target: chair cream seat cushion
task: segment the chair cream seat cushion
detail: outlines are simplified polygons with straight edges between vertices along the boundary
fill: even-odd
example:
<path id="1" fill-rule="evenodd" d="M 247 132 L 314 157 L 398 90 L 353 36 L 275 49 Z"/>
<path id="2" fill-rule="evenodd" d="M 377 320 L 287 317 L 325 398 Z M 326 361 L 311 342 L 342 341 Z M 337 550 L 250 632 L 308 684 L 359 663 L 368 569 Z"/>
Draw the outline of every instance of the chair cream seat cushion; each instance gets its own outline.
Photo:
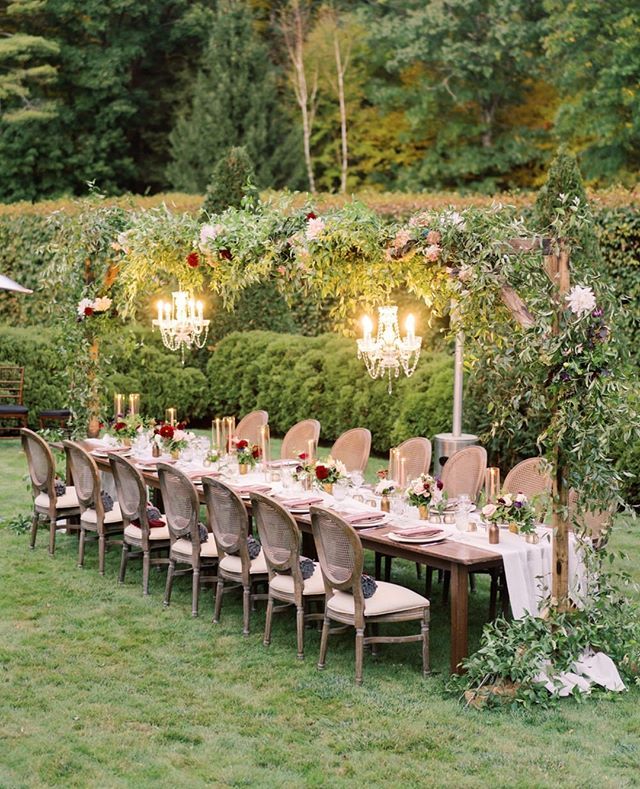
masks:
<path id="1" fill-rule="evenodd" d="M 325 591 L 324 583 L 320 567 L 318 563 L 314 563 L 314 571 L 313 575 L 304 580 L 303 595 L 307 596 L 324 595 Z M 292 575 L 278 574 L 271 580 L 269 587 L 274 591 L 289 594 L 294 594 L 294 581 Z"/>
<path id="2" fill-rule="evenodd" d="M 230 555 L 225 555 L 223 559 L 220 561 L 219 568 L 231 573 L 242 574 L 242 562 L 240 556 Z M 268 571 L 263 551 L 261 550 L 257 557 L 250 562 L 250 574 L 266 574 Z"/>
<path id="3" fill-rule="evenodd" d="M 149 538 L 151 541 L 164 540 L 169 540 L 170 538 L 168 526 L 149 528 Z M 142 540 L 142 532 L 140 527 L 130 524 L 124 529 L 124 535 L 138 540 Z"/>
<path id="4" fill-rule="evenodd" d="M 114 501 L 113 509 L 105 514 L 104 519 L 104 523 L 114 523 L 122 521 L 122 516 L 119 503 Z M 84 511 L 81 515 L 81 521 L 84 521 L 88 523 L 97 523 L 97 514 L 95 510 L 91 508 Z"/>
<path id="5" fill-rule="evenodd" d="M 399 612 L 410 609 L 429 606 L 429 601 L 414 591 L 393 583 L 377 581 L 377 589 L 373 596 L 364 600 L 364 616 L 375 616 Z M 353 595 L 343 591 L 336 591 L 333 596 L 327 602 L 327 610 L 343 614 L 354 614 L 355 609 Z"/>
<path id="6" fill-rule="evenodd" d="M 180 538 L 172 545 L 171 552 L 187 556 L 191 556 L 192 552 L 192 545 L 191 541 L 184 538 Z M 200 557 L 218 557 L 217 549 L 213 535 L 210 534 L 208 540 L 201 544 Z M 153 529 L 150 531 L 159 531 L 159 529 Z"/>
<path id="7" fill-rule="evenodd" d="M 56 507 L 58 510 L 68 508 L 77 508 L 79 504 L 74 486 L 68 486 L 64 495 L 62 496 L 58 496 L 56 500 Z M 49 508 L 49 497 L 47 493 L 41 492 L 35 499 L 35 505 L 38 507 Z"/>

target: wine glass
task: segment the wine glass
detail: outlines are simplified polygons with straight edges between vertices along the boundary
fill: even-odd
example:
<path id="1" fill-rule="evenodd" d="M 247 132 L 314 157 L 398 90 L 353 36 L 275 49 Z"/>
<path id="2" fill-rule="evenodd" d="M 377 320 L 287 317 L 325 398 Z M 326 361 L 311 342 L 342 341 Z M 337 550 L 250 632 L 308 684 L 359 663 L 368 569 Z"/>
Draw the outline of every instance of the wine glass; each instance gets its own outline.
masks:
<path id="1" fill-rule="evenodd" d="M 339 479 L 333 486 L 333 495 L 337 503 L 344 501 L 348 494 L 349 480 L 347 479 Z"/>

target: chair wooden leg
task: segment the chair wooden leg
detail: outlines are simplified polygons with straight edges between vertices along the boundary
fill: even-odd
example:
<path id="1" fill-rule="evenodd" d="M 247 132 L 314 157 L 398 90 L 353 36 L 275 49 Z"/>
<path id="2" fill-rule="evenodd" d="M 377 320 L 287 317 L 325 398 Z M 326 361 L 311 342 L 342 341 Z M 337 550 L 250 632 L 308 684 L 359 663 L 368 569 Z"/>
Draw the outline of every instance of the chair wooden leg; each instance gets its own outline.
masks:
<path id="1" fill-rule="evenodd" d="M 272 620 L 274 603 L 273 598 L 269 596 L 267 604 L 266 614 L 265 621 L 265 628 L 263 642 L 264 646 L 269 646 L 271 641 Z"/>
<path id="2" fill-rule="evenodd" d="M 422 568 L 420 563 L 418 562 L 417 561 L 415 565 L 416 569 L 416 576 L 418 580 L 420 580 L 422 576 Z"/>
<path id="3" fill-rule="evenodd" d="M 355 679 L 356 685 L 362 685 L 363 669 L 364 635 L 364 628 L 356 628 L 355 647 Z"/>
<path id="4" fill-rule="evenodd" d="M 375 562 L 374 574 L 375 578 L 379 580 L 381 579 L 381 575 L 382 555 L 376 551 L 374 556 Z"/>
<path id="5" fill-rule="evenodd" d="M 319 658 L 317 668 L 321 670 L 324 669 L 325 665 L 328 643 L 330 624 L 329 618 L 325 615 L 323 622 L 323 627 L 322 629 Z"/>
<path id="6" fill-rule="evenodd" d="M 143 595 L 148 597 L 149 593 L 149 585 L 150 563 L 150 551 L 144 551 L 143 556 Z"/>
<path id="7" fill-rule="evenodd" d="M 127 565 L 129 557 L 130 547 L 127 543 L 123 542 L 120 566 L 118 580 L 118 584 L 124 584 L 126 572 Z"/>
<path id="8" fill-rule="evenodd" d="M 433 584 L 433 568 L 429 566 L 426 566 L 425 571 L 425 596 L 427 599 L 431 599 Z"/>
<path id="9" fill-rule="evenodd" d="M 429 627 L 430 613 L 429 609 L 425 609 L 421 625 L 422 643 L 423 676 L 426 676 L 430 674 L 430 655 L 429 632 Z"/>
<path id="10" fill-rule="evenodd" d="M 32 519 L 30 534 L 30 548 L 34 550 L 35 546 L 36 538 L 39 521 L 39 515 L 35 512 Z"/>
<path id="11" fill-rule="evenodd" d="M 216 591 L 214 612 L 213 621 L 215 623 L 219 623 L 224 589 L 224 582 L 220 577 L 217 582 Z"/>
<path id="12" fill-rule="evenodd" d="M 50 518 L 49 539 L 49 545 L 48 552 L 52 557 L 55 553 L 56 526 L 56 521 L 55 516 L 52 518 Z"/>
<path id="13" fill-rule="evenodd" d="M 498 591 L 498 576 L 496 572 L 492 571 L 490 576 L 491 580 L 490 587 L 490 597 L 489 616 L 490 622 L 496 618 L 496 607 Z"/>
<path id="14" fill-rule="evenodd" d="M 369 627 L 372 636 L 377 636 L 379 633 L 379 627 L 378 623 L 370 623 Z M 371 647 L 371 653 L 374 658 L 378 655 L 378 644 L 372 642 Z"/>
<path id="15" fill-rule="evenodd" d="M 470 590 L 475 593 L 476 587 L 476 580 L 475 575 L 474 573 L 470 573 L 469 577 L 470 585 Z"/>
<path id="16" fill-rule="evenodd" d="M 192 584 L 192 617 L 198 617 L 199 598 L 200 580 L 200 567 L 193 567 Z"/>
<path id="17" fill-rule="evenodd" d="M 448 603 L 451 577 L 451 573 L 449 571 L 445 571 L 443 578 L 442 599 L 443 605 Z"/>
<path id="18" fill-rule="evenodd" d="M 175 567 L 176 563 L 174 559 L 170 559 L 167 572 L 167 578 L 166 582 L 164 599 L 163 604 L 166 608 L 170 605 L 170 601 L 172 590 L 173 580 L 175 571 Z"/>
<path id="19" fill-rule="evenodd" d="M 297 657 L 300 661 L 304 659 L 304 606 L 300 606 L 296 608 L 296 619 L 297 641 Z"/>
<path id="20" fill-rule="evenodd" d="M 251 602 L 251 586 L 243 586 L 243 635 L 247 637 L 250 633 L 250 624 Z"/>
<path id="21" fill-rule="evenodd" d="M 105 571 L 105 561 L 106 545 L 106 541 L 105 537 L 102 533 L 99 537 L 99 574 L 104 577 Z"/>
<path id="22" fill-rule="evenodd" d="M 84 565 L 85 545 L 86 533 L 84 528 L 81 526 L 78 548 L 78 567 L 82 569 Z"/>
<path id="23" fill-rule="evenodd" d="M 391 556 L 385 556 L 385 566 L 384 581 L 389 582 L 391 578 L 392 558 Z"/>

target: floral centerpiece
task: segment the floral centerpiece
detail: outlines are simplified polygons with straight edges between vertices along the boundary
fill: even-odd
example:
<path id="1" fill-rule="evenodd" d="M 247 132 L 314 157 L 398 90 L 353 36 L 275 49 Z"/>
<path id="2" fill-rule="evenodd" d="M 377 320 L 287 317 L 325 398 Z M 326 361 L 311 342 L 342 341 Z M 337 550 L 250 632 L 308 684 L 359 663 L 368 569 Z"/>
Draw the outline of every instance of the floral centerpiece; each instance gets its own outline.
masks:
<path id="1" fill-rule="evenodd" d="M 246 474 L 249 468 L 254 468 L 261 455 L 261 451 L 258 445 L 251 445 L 246 439 L 238 438 L 232 438 L 232 445 L 235 451 L 241 474 Z"/>
<path id="2" fill-rule="evenodd" d="M 179 453 L 187 447 L 189 443 L 190 435 L 183 429 L 184 425 L 182 422 L 177 427 L 167 423 L 160 423 L 154 429 L 154 436 L 159 437 L 165 449 L 175 458 L 179 457 Z"/>
<path id="3" fill-rule="evenodd" d="M 107 428 L 106 433 L 118 439 L 122 444 L 126 445 L 130 444 L 132 440 L 145 431 L 154 428 L 156 421 L 150 418 L 146 418 L 138 414 L 131 414 L 125 417 L 117 417 L 111 426 Z"/>
<path id="4" fill-rule="evenodd" d="M 482 508 L 481 513 L 485 522 L 500 524 L 508 524 L 511 531 L 524 534 L 535 534 L 535 512 L 526 494 L 520 493 L 514 495 L 506 493 L 497 498 L 496 503 L 488 503 Z"/>
<path id="5" fill-rule="evenodd" d="M 315 477 L 319 484 L 324 488 L 326 492 L 331 493 L 333 485 L 340 480 L 348 477 L 347 470 L 344 463 L 329 456 L 325 461 L 316 461 L 314 468 Z"/>
<path id="6" fill-rule="evenodd" d="M 394 481 L 388 479 L 388 470 L 378 472 L 379 481 L 373 491 L 381 496 L 380 506 L 382 511 L 389 512 L 391 508 L 390 505 L 390 497 L 396 490 Z"/>
<path id="7" fill-rule="evenodd" d="M 435 478 L 428 474 L 423 473 L 411 482 L 407 490 L 407 497 L 410 504 L 418 508 L 421 520 L 428 518 L 430 508 L 440 508 L 446 506 L 447 500 L 447 496 L 443 491 L 443 484 L 441 480 Z"/>

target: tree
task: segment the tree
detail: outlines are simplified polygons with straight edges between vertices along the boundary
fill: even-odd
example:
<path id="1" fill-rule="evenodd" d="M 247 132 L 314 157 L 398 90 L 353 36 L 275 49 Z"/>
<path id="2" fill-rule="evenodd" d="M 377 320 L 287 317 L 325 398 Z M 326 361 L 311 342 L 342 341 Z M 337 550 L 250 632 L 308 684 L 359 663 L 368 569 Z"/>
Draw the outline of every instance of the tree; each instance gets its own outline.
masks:
<path id="1" fill-rule="evenodd" d="M 505 177 L 512 168 L 534 162 L 537 156 L 534 144 L 537 132 L 524 126 L 515 129 L 510 120 L 513 109 L 523 103 L 538 68 L 539 48 L 539 24 L 542 12 L 539 0 L 432 0 L 426 4 L 420 0 L 392 0 L 372 28 L 370 46 L 385 49 L 388 55 L 388 69 L 402 77 L 410 73 L 413 79 L 404 86 L 400 99 L 411 123 L 414 138 L 423 140 L 424 156 L 406 185 L 445 187 L 471 186 L 488 190 L 505 185 Z"/>
<path id="2" fill-rule="evenodd" d="M 279 26 L 283 37 L 291 68 L 290 80 L 301 115 L 304 157 L 310 191 L 315 193 L 316 189 L 311 150 L 311 139 L 318 98 L 318 72 L 317 67 L 311 70 L 311 76 L 309 81 L 305 53 L 305 43 L 310 27 L 311 12 L 309 3 L 304 0 L 290 0 L 286 7 L 280 11 Z"/>
<path id="3" fill-rule="evenodd" d="M 202 209 L 203 216 L 221 213 L 229 207 L 240 207 L 244 198 L 251 195 L 256 196 L 256 190 L 253 185 L 254 173 L 254 167 L 245 148 L 237 147 L 228 150 L 215 166 L 212 174 L 210 183 L 206 191 Z"/>
<path id="4" fill-rule="evenodd" d="M 640 163 L 640 13 L 638 3 L 618 2 L 603 3 L 596 0 L 566 3 L 561 0 L 545 0 L 544 5 L 548 15 L 545 28 L 544 48 L 552 66 L 553 80 L 560 92 L 562 100 L 557 116 L 557 131 L 579 154 L 587 178 L 610 181 L 622 175 L 635 184 Z"/>
<path id="5" fill-rule="evenodd" d="M 0 38 L 0 118 L 6 123 L 15 123 L 30 120 L 47 120 L 56 114 L 55 102 L 47 98 L 40 92 L 34 92 L 39 88 L 45 87 L 55 81 L 57 74 L 57 68 L 50 63 L 39 61 L 59 54 L 59 45 L 42 37 L 16 33 Z"/>
<path id="6" fill-rule="evenodd" d="M 180 115 L 170 136 L 172 161 L 167 170 L 170 181 L 177 189 L 201 193 L 206 187 L 213 167 L 230 147 L 243 146 L 255 165 L 257 183 L 261 186 L 271 185 L 273 180 L 273 161 L 278 152 L 279 130 L 279 111 L 275 71 L 266 48 L 253 29 L 253 18 L 246 4 L 237 0 L 222 0 L 212 25 L 212 32 L 197 75 L 191 101 Z"/>

